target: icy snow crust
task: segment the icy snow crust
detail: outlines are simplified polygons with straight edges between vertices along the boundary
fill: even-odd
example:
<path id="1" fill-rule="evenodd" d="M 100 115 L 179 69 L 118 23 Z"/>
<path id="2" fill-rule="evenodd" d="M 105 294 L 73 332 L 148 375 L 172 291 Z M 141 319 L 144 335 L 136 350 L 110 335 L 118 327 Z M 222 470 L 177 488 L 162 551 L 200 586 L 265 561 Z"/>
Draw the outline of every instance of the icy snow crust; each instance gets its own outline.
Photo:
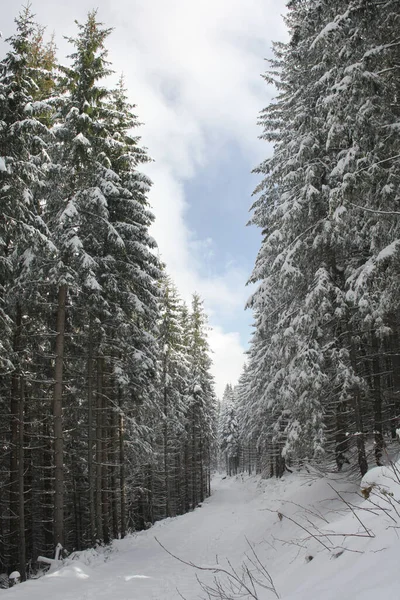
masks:
<path id="1" fill-rule="evenodd" d="M 399 598 L 398 570 L 400 511 L 396 501 L 400 496 L 400 480 L 390 467 L 372 469 L 363 480 L 362 488 L 370 494 L 368 500 L 361 497 L 359 483 L 350 483 L 338 474 L 329 479 L 306 473 L 285 475 L 281 480 L 261 480 L 256 477 L 214 478 L 213 495 L 192 513 L 160 522 L 150 529 L 114 542 L 110 547 L 77 553 L 71 556 L 60 569 L 38 580 L 25 583 L 3 592 L 6 600 L 129 600 L 179 600 L 180 594 L 188 600 L 204 597 L 196 581 L 196 571 L 172 558 L 155 542 L 155 536 L 174 554 L 200 565 L 226 564 L 227 557 L 234 567 L 239 567 L 248 549 L 246 536 L 272 576 L 280 598 L 288 600 L 374 600 L 378 597 Z M 266 600 L 275 597 L 271 591 L 259 590 L 259 600 Z M 201 580 L 212 582 L 212 573 L 197 572 Z"/>

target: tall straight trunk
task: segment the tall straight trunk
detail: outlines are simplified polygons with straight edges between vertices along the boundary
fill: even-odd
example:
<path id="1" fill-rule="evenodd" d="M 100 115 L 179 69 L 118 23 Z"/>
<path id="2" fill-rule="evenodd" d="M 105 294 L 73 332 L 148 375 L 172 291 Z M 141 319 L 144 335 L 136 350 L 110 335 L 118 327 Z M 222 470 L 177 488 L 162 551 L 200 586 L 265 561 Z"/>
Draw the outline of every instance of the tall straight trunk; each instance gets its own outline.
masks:
<path id="1" fill-rule="evenodd" d="M 199 441 L 199 451 L 200 471 L 200 475 L 199 498 L 199 502 L 203 502 L 205 498 L 205 493 L 204 488 L 205 490 L 204 469 L 203 444 L 203 440 L 200 432 Z"/>
<path id="2" fill-rule="evenodd" d="M 74 525 L 73 529 L 75 541 L 74 543 L 76 550 L 81 550 L 80 545 L 82 537 L 81 538 L 80 521 L 80 514 L 79 497 L 79 493 L 77 487 L 77 478 L 72 474 L 73 480 L 72 479 L 73 489 L 73 498 L 74 520 Z M 75 463 L 74 472 L 77 467 Z"/>
<path id="3" fill-rule="evenodd" d="M 42 473 L 40 479 L 41 491 L 41 502 L 43 514 L 43 518 L 45 523 L 44 530 L 44 544 L 45 555 L 51 556 L 54 551 L 53 525 L 54 517 L 54 508 L 52 504 L 53 484 L 52 469 L 53 471 L 53 463 L 52 456 L 53 450 L 51 442 L 51 425 L 48 419 L 44 418 L 42 428 L 42 439 L 44 440 L 42 452 Z M 36 534 L 34 537 L 36 544 Z"/>
<path id="4" fill-rule="evenodd" d="M 175 497 L 174 516 L 182 513 L 182 506 L 181 508 L 182 501 L 181 478 L 181 458 L 180 449 L 175 448 L 174 461 L 174 468 L 175 476 L 174 474 L 175 484 Z"/>
<path id="5" fill-rule="evenodd" d="M 19 413 L 19 435 L 18 458 L 18 485 L 19 489 L 18 500 L 19 508 L 18 512 L 19 528 L 19 570 L 21 577 L 21 581 L 26 581 L 26 548 L 25 525 L 25 512 L 24 467 L 24 420 L 25 398 L 25 382 L 23 377 L 21 375 L 20 380 Z"/>
<path id="6" fill-rule="evenodd" d="M 348 450 L 347 423 L 347 404 L 345 401 L 341 401 L 336 404 L 335 443 L 335 456 L 338 472 L 340 472 L 345 462 L 349 462 L 345 454 Z"/>
<path id="7" fill-rule="evenodd" d="M 184 456 L 184 512 L 187 512 L 190 508 L 191 496 L 190 491 L 190 487 L 189 483 L 190 483 L 191 472 L 190 468 L 189 447 L 189 433 L 187 430 L 187 439 L 185 443 Z"/>
<path id="8" fill-rule="evenodd" d="M 364 476 L 368 470 L 368 465 L 366 455 L 364 435 L 363 426 L 362 411 L 361 406 L 361 395 L 358 390 L 353 393 L 353 405 L 355 418 L 356 428 L 356 441 L 358 457 L 358 462 L 361 475 Z"/>
<path id="9" fill-rule="evenodd" d="M 166 364 L 164 367 L 164 414 L 165 420 L 163 430 L 163 439 L 164 461 L 164 478 L 165 492 L 166 502 L 165 517 L 171 517 L 170 496 L 169 465 L 168 456 L 168 398 L 166 380 Z"/>
<path id="10" fill-rule="evenodd" d="M 154 480 L 153 468 L 149 464 L 147 472 L 147 477 L 146 486 L 148 491 L 143 498 L 144 500 L 144 509 L 146 517 L 145 518 L 145 525 L 147 529 L 148 525 L 154 523 L 154 487 L 155 489 Z"/>
<path id="11" fill-rule="evenodd" d="M 102 541 L 103 537 L 103 526 L 102 503 L 102 460 L 103 456 L 102 449 L 103 427 L 103 357 L 97 357 L 97 382 L 96 399 L 97 403 L 96 410 L 96 534 L 97 540 Z"/>
<path id="12" fill-rule="evenodd" d="M 267 455 L 269 458 L 269 477 L 272 478 L 275 476 L 275 465 L 274 461 L 275 453 L 275 445 L 271 441 L 267 441 L 267 448 L 269 445 L 269 454 L 267 451 Z M 256 448 L 255 471 L 257 473 L 258 473 L 259 465 L 259 452 L 260 452 L 259 448 Z"/>
<path id="13" fill-rule="evenodd" d="M 10 453 L 10 495 L 9 502 L 10 524 L 10 560 L 11 566 L 16 565 L 19 559 L 18 552 L 18 538 L 19 532 L 18 523 L 19 501 L 18 465 L 19 443 L 19 408 L 20 358 L 19 354 L 21 350 L 22 316 L 21 305 L 18 303 L 16 307 L 15 326 L 16 324 L 13 342 L 13 350 L 16 357 L 16 362 L 15 369 L 12 375 L 11 384 L 10 413 L 11 422 L 10 427 L 11 436 Z"/>
<path id="14" fill-rule="evenodd" d="M 124 440 L 124 421 L 122 411 L 122 399 L 120 390 L 118 395 L 119 401 L 119 426 L 118 430 L 119 444 L 119 468 L 120 490 L 120 500 L 121 538 L 125 537 L 126 533 L 126 502 L 125 479 L 125 463 Z"/>
<path id="15" fill-rule="evenodd" d="M 399 417 L 400 413 L 400 337 L 397 331 L 396 324 L 392 328 L 394 331 L 391 341 L 391 361 L 392 383 L 392 402 L 393 406 L 392 429 L 392 437 L 396 439 L 398 429 L 400 425 Z"/>
<path id="16" fill-rule="evenodd" d="M 2 511 L 0 517 L 0 556 L 5 557 L 6 553 L 6 542 L 5 540 L 7 533 L 4 526 L 5 525 L 4 510 L 6 505 L 4 496 L 0 491 L 0 510 Z M 2 571 L 6 568 L 5 559 L 0 559 L 0 567 Z"/>
<path id="17" fill-rule="evenodd" d="M 115 468 L 113 465 L 110 477 L 111 487 L 111 493 L 110 497 L 111 501 L 111 511 L 112 535 L 113 539 L 117 539 L 119 535 L 118 518 L 118 505 L 117 492 L 118 494 L 116 471 L 115 473 Z"/>
<path id="18" fill-rule="evenodd" d="M 269 476 L 273 477 L 275 473 L 274 474 L 275 455 L 276 449 L 276 445 L 271 443 L 270 448 L 271 446 L 271 453 L 266 455 L 270 457 L 270 471 L 271 475 Z M 255 469 L 256 474 L 262 473 L 261 472 L 261 462 L 262 452 L 260 447 L 256 448 Z"/>
<path id="19" fill-rule="evenodd" d="M 53 405 L 54 458 L 55 475 L 54 492 L 54 545 L 60 544 L 64 545 L 64 480 L 63 433 L 62 410 L 63 367 L 64 361 L 65 327 L 67 291 L 67 285 L 61 285 L 58 292 L 58 301 L 56 331 L 55 361 Z"/>
<path id="20" fill-rule="evenodd" d="M 275 471 L 276 477 L 278 478 L 282 477 L 285 471 L 286 466 L 285 459 L 282 455 L 280 448 L 279 451 L 276 456 L 276 460 Z"/>
<path id="21" fill-rule="evenodd" d="M 210 497 L 211 493 L 211 469 L 209 469 L 208 486 L 208 494 Z"/>
<path id="22" fill-rule="evenodd" d="M 197 452 L 196 435 L 195 416 L 193 410 L 192 433 L 192 509 L 196 508 L 197 502 Z"/>
<path id="23" fill-rule="evenodd" d="M 103 379 L 102 388 L 102 411 L 103 409 L 102 426 L 101 455 L 101 477 L 102 481 L 101 485 L 102 503 L 103 540 L 107 544 L 110 540 L 110 532 L 109 521 L 110 513 L 109 490 L 109 444 L 110 440 L 109 433 L 109 414 L 106 396 L 104 388 L 108 379 L 105 372 L 105 362 L 103 357 L 101 365 L 101 370 Z"/>
<path id="24" fill-rule="evenodd" d="M 352 398 L 353 411 L 354 415 L 356 431 L 356 441 L 358 461 L 361 476 L 364 476 L 368 469 L 368 465 L 366 456 L 362 410 L 362 403 L 361 394 L 358 388 L 353 391 Z M 351 325 L 349 323 L 348 336 L 348 341 L 350 349 L 350 355 L 351 365 L 356 375 L 358 374 L 356 355 L 352 339 L 353 337 L 351 329 L 350 330 Z"/>
<path id="25" fill-rule="evenodd" d="M 373 356 L 372 361 L 373 395 L 374 401 L 374 430 L 375 448 L 374 450 L 376 463 L 379 467 L 383 465 L 381 460 L 384 448 L 383 428 L 382 411 L 382 397 L 380 368 L 379 345 L 375 332 L 372 332 L 372 352 Z"/>
<path id="26" fill-rule="evenodd" d="M 38 497 L 38 491 L 33 492 L 33 457 L 38 455 L 33 450 L 30 443 L 26 442 L 31 438 L 33 428 L 35 428 L 36 435 L 40 436 L 40 431 L 36 424 L 32 425 L 39 413 L 41 418 L 41 413 L 37 406 L 32 410 L 31 402 L 25 402 L 24 413 L 24 436 L 25 440 L 24 453 L 24 486 L 25 490 L 24 494 L 25 504 L 25 544 L 27 556 L 31 557 L 34 553 L 33 526 L 33 509 L 34 497 Z M 35 389 L 35 385 L 32 385 L 31 396 L 36 397 Z M 39 464 L 42 465 L 40 457 L 35 470 L 39 469 Z"/>
<path id="27" fill-rule="evenodd" d="M 92 318 L 90 317 L 89 325 L 88 346 L 87 380 L 88 421 L 88 477 L 89 499 L 89 536 L 92 543 L 95 541 L 95 531 L 96 527 L 95 518 L 94 478 L 93 459 L 93 347 L 92 324 Z"/>
<path id="28" fill-rule="evenodd" d="M 207 480 L 207 495 L 210 496 L 211 494 L 211 453 L 210 442 L 208 445 L 208 461 Z"/>
<path id="29" fill-rule="evenodd" d="M 111 483 L 112 525 L 113 539 L 118 538 L 119 531 L 118 508 L 118 498 L 119 492 L 117 482 L 118 473 L 119 451 L 118 426 L 118 416 L 117 411 L 113 408 L 111 415 L 111 430 L 110 434 L 111 446 L 111 462 L 112 462 L 110 479 Z"/>

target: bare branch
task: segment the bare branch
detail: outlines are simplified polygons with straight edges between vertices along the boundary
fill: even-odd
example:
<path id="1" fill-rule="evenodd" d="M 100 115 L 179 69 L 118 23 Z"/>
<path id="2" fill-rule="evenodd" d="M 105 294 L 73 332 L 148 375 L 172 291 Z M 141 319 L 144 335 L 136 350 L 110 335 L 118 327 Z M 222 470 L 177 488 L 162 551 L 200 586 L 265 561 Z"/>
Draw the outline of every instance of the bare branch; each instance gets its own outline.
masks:
<path id="1" fill-rule="evenodd" d="M 353 508 L 349 502 L 329 483 L 328 484 L 329 486 L 338 496 L 346 505 L 348 507 L 359 522 L 365 531 L 368 536 L 369 537 L 374 538 L 375 536 L 364 524 L 358 516 Z"/>
<path id="2" fill-rule="evenodd" d="M 156 542 L 161 546 L 166 553 L 181 563 L 200 571 L 211 572 L 214 574 L 213 585 L 202 582 L 196 574 L 196 578 L 203 591 L 207 594 L 208 598 L 216 598 L 220 600 L 238 600 L 241 598 L 251 598 L 254 600 L 260 600 L 257 591 L 257 586 L 275 593 L 276 599 L 280 597 L 276 589 L 271 576 L 265 567 L 261 562 L 250 542 L 246 539 L 253 556 L 253 560 L 246 555 L 247 560 L 255 569 L 255 573 L 250 569 L 249 565 L 243 562 L 240 573 L 228 559 L 227 562 L 229 569 L 224 568 L 219 565 L 211 566 L 210 567 L 197 565 L 191 561 L 187 561 L 175 555 L 170 551 L 155 537 Z M 223 582 L 216 576 L 223 576 L 228 579 Z M 261 579 L 256 576 L 259 575 Z"/>

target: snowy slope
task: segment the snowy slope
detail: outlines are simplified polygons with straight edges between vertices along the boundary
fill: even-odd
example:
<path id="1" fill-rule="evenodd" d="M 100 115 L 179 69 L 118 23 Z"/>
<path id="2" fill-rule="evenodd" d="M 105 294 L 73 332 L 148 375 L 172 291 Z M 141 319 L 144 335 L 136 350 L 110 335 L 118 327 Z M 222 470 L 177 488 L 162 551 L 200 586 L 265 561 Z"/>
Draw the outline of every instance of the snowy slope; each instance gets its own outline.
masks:
<path id="1" fill-rule="evenodd" d="M 397 582 L 400 511 L 396 502 L 398 483 L 391 473 L 374 470 L 370 478 L 380 484 L 388 482 L 388 489 L 394 491 L 394 496 L 381 496 L 373 487 L 369 501 L 357 494 L 359 487 L 338 476 L 328 479 L 307 474 L 287 475 L 280 480 L 260 481 L 257 477 L 215 478 L 213 496 L 192 513 L 160 522 L 151 529 L 115 542 L 110 550 L 97 552 L 82 552 L 59 570 L 36 581 L 31 581 L 2 592 L 5 600 L 45 600 L 49 598 L 60 600 L 177 600 L 181 597 L 191 600 L 205 597 L 196 580 L 196 571 L 172 558 L 157 544 L 155 537 L 175 555 L 201 566 L 224 564 L 227 557 L 234 568 L 239 568 L 249 548 L 246 536 L 259 557 L 268 568 L 280 597 L 289 600 L 351 600 L 376 600 L 377 594 L 395 598 L 400 597 Z M 258 599 L 265 600 L 276 597 L 271 591 L 258 590 Z M 202 571 L 197 573 L 201 580 L 212 583 L 212 573 Z M 340 499 L 337 492 L 345 499 L 349 507 Z"/>

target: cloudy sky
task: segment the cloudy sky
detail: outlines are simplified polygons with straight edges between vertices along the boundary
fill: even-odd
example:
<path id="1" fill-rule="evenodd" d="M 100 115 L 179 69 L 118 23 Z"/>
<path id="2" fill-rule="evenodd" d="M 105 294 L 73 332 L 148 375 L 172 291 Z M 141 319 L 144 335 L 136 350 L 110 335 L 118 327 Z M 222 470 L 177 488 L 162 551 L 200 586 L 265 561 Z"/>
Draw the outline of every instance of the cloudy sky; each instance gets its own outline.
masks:
<path id="1" fill-rule="evenodd" d="M 270 151 L 266 144 L 258 140 L 257 115 L 274 94 L 260 77 L 266 66 L 264 59 L 270 55 L 271 41 L 286 39 L 282 17 L 286 0 L 105 0 L 71 0 L 67 3 L 56 0 L 33 0 L 32 7 L 38 21 L 55 33 L 60 56 L 68 54 L 69 48 L 63 36 L 74 36 L 76 32 L 75 19 L 83 23 L 88 11 L 97 7 L 99 20 L 115 29 L 109 39 L 109 57 L 116 71 L 124 73 L 131 100 L 137 105 L 137 115 L 144 124 L 140 131 L 143 143 L 155 161 L 146 168 L 154 183 L 150 199 L 156 218 L 153 234 L 158 243 L 161 255 L 183 298 L 188 300 L 195 290 L 203 297 L 211 326 L 210 336 L 218 394 L 221 395 L 226 383 L 235 383 L 240 374 L 250 333 L 251 314 L 243 309 L 251 290 L 244 285 L 252 269 L 260 241 L 259 231 L 246 227 L 252 192 L 258 181 L 251 171 Z M 3 3 L 1 28 L 5 38 L 13 31 L 13 20 L 19 8 L 15 2 Z"/>

